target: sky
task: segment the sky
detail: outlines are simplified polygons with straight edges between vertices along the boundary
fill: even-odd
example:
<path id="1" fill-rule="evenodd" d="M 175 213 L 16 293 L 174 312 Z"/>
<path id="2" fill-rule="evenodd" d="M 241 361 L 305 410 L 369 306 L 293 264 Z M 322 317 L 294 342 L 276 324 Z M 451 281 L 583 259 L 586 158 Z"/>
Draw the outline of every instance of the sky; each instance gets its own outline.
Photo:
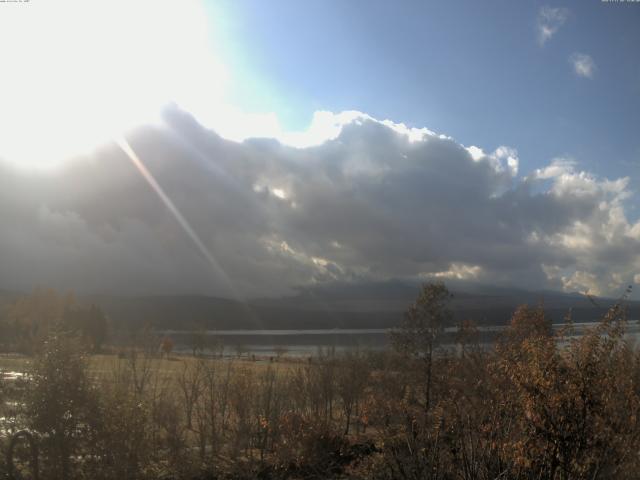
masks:
<path id="1" fill-rule="evenodd" d="M 401 2 L 355 0 L 344 2 L 261 1 L 211 2 L 207 11 L 214 27 L 212 42 L 219 46 L 224 60 L 238 75 L 239 82 L 233 84 L 234 100 L 248 111 L 274 111 L 286 129 L 306 128 L 315 110 L 359 110 L 381 119 L 387 119 L 444 133 L 467 145 L 478 145 L 489 151 L 505 144 L 517 148 L 523 169 L 537 168 L 557 156 L 570 156 L 595 174 L 616 176 L 637 175 L 640 147 L 637 131 L 640 124 L 640 57 L 636 47 L 640 42 L 640 8 L 634 4 L 616 4 L 591 1 L 556 3 L 528 2 L 423 1 Z M 576 70 L 575 64 L 580 59 L 594 66 L 587 70 Z"/>
<path id="2" fill-rule="evenodd" d="M 640 284 L 640 134 L 640 28 L 640 2 L 439 2 L 238 0 L 106 2 L 33 0 L 0 4 L 0 60 L 5 70 L 0 100 L 0 289 L 29 289 L 39 285 L 92 293 L 197 293 L 240 298 L 294 293 L 296 287 L 334 282 L 450 279 L 539 290 L 548 289 L 618 296 L 628 284 Z"/>

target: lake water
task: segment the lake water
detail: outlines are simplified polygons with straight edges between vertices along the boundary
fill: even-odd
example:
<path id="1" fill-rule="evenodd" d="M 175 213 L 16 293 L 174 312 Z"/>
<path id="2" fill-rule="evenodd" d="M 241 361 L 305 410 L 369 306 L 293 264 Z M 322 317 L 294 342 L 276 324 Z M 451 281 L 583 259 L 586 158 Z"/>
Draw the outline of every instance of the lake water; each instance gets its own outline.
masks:
<path id="1" fill-rule="evenodd" d="M 224 348 L 223 352 L 225 356 L 243 355 L 274 356 L 285 354 L 289 356 L 311 356 L 317 354 L 320 349 L 334 349 L 338 352 L 349 350 L 382 350 L 389 346 L 389 329 L 292 329 L 288 330 L 215 330 L 204 332 L 211 342 L 215 341 Z M 174 338 L 177 351 L 189 351 L 193 332 L 168 330 L 158 333 Z M 478 326 L 480 343 L 489 345 L 495 340 L 496 336 L 506 328 L 505 326 Z M 640 337 L 640 326 L 637 320 L 629 320 L 627 327 L 627 338 L 632 342 L 636 342 Z M 574 323 L 574 336 L 581 336 L 586 329 L 595 325 L 594 323 Z M 445 338 L 445 344 L 449 339 L 452 343 L 456 328 L 447 328 Z M 559 329 L 565 326 L 564 324 L 555 324 L 553 329 Z"/>

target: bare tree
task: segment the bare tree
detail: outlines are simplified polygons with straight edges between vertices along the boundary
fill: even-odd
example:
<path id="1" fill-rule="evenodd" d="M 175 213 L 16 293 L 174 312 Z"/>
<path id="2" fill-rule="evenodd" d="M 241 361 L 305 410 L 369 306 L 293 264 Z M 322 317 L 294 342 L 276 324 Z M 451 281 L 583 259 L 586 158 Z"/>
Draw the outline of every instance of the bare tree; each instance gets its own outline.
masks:
<path id="1" fill-rule="evenodd" d="M 366 358 L 360 352 L 346 352 L 338 361 L 338 366 L 336 374 L 337 393 L 340 398 L 345 419 L 345 427 L 344 434 L 348 435 L 350 431 L 351 421 L 355 409 L 356 417 L 357 417 L 360 402 L 364 395 L 369 379 L 369 369 Z"/>
<path id="2" fill-rule="evenodd" d="M 192 429 L 192 423 L 194 410 L 200 399 L 205 387 L 205 367 L 202 361 L 190 362 L 185 361 L 182 369 L 177 381 L 178 388 L 182 396 L 187 429 Z"/>
<path id="3" fill-rule="evenodd" d="M 391 338 L 395 349 L 404 354 L 420 360 L 423 366 L 425 397 L 424 411 L 430 410 L 431 399 L 433 360 L 434 349 L 438 346 L 442 339 L 446 327 L 452 323 L 452 313 L 448 308 L 448 304 L 452 296 L 444 283 L 434 283 L 424 284 L 416 300 L 406 313 L 404 320 L 399 328 L 391 332 Z"/>

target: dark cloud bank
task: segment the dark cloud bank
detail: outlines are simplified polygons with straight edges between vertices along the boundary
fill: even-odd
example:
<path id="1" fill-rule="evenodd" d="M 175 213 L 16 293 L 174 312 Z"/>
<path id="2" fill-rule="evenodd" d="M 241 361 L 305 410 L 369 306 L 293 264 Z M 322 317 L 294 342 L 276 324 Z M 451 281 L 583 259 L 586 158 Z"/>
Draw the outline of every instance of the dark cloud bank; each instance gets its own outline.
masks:
<path id="1" fill-rule="evenodd" d="M 88 292 L 129 293 L 197 293 L 224 296 L 256 296 L 289 294 L 295 286 L 336 281 L 351 282 L 404 278 L 458 279 L 500 285 L 616 293 L 640 273 L 640 224 L 631 224 L 624 215 L 624 203 L 629 194 L 627 180 L 598 179 L 578 170 L 569 160 L 556 160 L 543 170 L 517 175 L 517 154 L 504 146 L 489 155 L 445 137 L 425 132 L 422 139 L 411 139 L 399 128 L 362 116 L 345 124 L 338 137 L 315 147 L 297 149 L 261 138 L 240 143 L 223 140 L 174 107 L 165 111 L 164 127 L 146 127 L 128 135 L 130 143 L 219 263 L 219 270 L 210 265 L 122 151 L 113 143 L 51 171 L 27 172 L 0 161 L 0 260 L 0 289 L 26 290 L 38 285 Z"/>

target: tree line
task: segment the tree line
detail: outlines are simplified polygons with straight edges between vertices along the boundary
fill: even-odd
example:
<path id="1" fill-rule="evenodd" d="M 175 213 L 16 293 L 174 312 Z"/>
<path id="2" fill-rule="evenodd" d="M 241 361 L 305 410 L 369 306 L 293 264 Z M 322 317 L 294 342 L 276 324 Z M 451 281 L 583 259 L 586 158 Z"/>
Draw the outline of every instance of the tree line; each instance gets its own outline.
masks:
<path id="1" fill-rule="evenodd" d="M 0 341 L 4 350 L 33 354 L 54 331 L 62 331 L 81 338 L 87 347 L 93 352 L 99 352 L 108 338 L 109 330 L 109 320 L 100 307 L 94 304 L 85 305 L 78 301 L 73 293 L 60 294 L 57 290 L 37 288 L 29 295 L 23 296 L 0 309 Z"/>

